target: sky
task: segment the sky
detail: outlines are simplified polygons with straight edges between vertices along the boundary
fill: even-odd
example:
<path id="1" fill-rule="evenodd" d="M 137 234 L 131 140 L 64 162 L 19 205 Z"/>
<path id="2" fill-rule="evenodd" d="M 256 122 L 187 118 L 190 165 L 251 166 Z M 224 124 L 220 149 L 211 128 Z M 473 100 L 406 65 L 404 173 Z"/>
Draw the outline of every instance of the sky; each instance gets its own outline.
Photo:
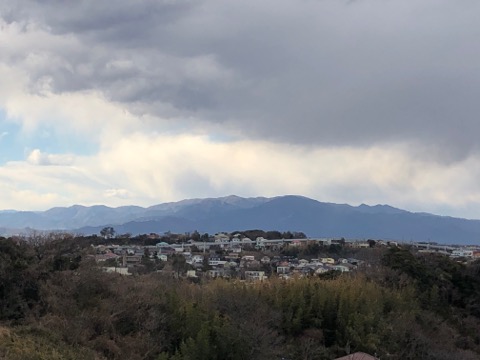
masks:
<path id="1" fill-rule="evenodd" d="M 109 206 L 136 205 L 145 206 L 184 199 L 236 195 L 248 197 L 299 194 L 322 201 L 353 204 L 387 204 L 413 211 L 480 219 L 480 29 L 478 1 L 414 0 L 117 0 L 113 2 L 90 0 L 63 1 L 57 0 L 0 0 L 0 209 L 43 210 L 56 206 L 105 204 Z"/>

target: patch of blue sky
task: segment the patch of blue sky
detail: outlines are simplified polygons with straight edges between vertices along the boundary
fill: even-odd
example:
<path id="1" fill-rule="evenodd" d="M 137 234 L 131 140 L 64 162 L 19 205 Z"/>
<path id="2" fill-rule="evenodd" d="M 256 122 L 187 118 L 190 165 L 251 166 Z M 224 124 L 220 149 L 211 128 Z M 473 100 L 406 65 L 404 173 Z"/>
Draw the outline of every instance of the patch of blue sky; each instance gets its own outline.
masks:
<path id="1" fill-rule="evenodd" d="M 42 126 L 38 128 L 34 133 L 26 135 L 22 135 L 22 139 L 24 142 L 24 149 L 39 149 L 43 152 L 54 154 L 64 154 L 66 153 L 78 155 L 89 155 L 93 153 L 97 150 L 97 145 L 87 137 L 73 133 L 58 133 L 54 128 Z"/>
<path id="2" fill-rule="evenodd" d="M 9 161 L 15 161 L 24 159 L 24 148 L 18 138 L 21 131 L 21 126 L 15 123 L 6 121 L 5 112 L 0 109 L 0 164 L 3 164 Z"/>
<path id="3" fill-rule="evenodd" d="M 79 156 L 84 156 L 94 154 L 98 149 L 98 145 L 84 136 L 78 136 L 75 134 L 60 134 L 51 127 L 40 127 L 33 132 L 28 134 L 24 133 L 19 123 L 8 120 L 4 111 L 0 109 L 0 165 L 10 161 L 20 161 L 25 159 L 32 150 L 39 149 L 41 152 L 55 154 L 73 154 Z"/>

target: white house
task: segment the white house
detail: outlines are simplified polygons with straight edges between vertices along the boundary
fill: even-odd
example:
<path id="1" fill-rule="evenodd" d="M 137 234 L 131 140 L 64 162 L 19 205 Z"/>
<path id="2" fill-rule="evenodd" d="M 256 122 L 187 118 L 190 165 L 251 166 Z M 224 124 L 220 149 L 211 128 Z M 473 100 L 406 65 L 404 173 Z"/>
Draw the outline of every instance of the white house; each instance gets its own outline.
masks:
<path id="1" fill-rule="evenodd" d="M 219 258 L 211 258 L 208 260 L 208 264 L 211 266 L 216 266 L 223 265 L 227 262 L 225 261 L 223 261 Z"/>
<path id="2" fill-rule="evenodd" d="M 290 266 L 277 266 L 277 274 L 288 274 L 290 271 Z"/>
<path id="3" fill-rule="evenodd" d="M 164 262 L 168 261 L 168 256 L 164 254 L 157 254 L 157 258 L 162 261 L 166 261 Z"/>
<path id="4" fill-rule="evenodd" d="M 335 265 L 334 267 L 333 265 L 333 270 L 344 272 L 348 272 L 350 271 L 349 267 L 348 267 L 344 265 Z"/>
<path id="5" fill-rule="evenodd" d="M 268 278 L 266 276 L 264 271 L 245 271 L 245 280 L 250 281 L 262 281 Z"/>
<path id="6" fill-rule="evenodd" d="M 192 263 L 203 263 L 204 257 L 203 255 L 193 255 L 191 259 Z"/>

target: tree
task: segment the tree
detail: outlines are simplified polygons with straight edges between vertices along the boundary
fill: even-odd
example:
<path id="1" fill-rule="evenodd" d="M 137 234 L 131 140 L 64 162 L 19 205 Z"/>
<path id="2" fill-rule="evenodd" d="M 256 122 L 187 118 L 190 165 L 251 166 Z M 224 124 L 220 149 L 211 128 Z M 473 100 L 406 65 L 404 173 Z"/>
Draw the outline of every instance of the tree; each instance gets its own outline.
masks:
<path id="1" fill-rule="evenodd" d="M 305 233 L 301 232 L 295 232 L 293 233 L 294 237 L 294 238 L 301 239 L 306 239 L 307 237 Z"/>
<path id="2" fill-rule="evenodd" d="M 100 235 L 104 237 L 105 239 L 109 239 L 113 237 L 115 235 L 115 231 L 113 227 L 105 227 L 100 231 Z"/>
<path id="3" fill-rule="evenodd" d="M 201 236 L 200 234 L 196 229 L 194 232 L 190 234 L 190 238 L 194 241 L 196 242 L 200 241 Z"/>
<path id="4" fill-rule="evenodd" d="M 266 239 L 270 239 L 268 240 L 275 239 L 280 239 L 282 238 L 282 234 L 278 231 L 267 231 L 266 234 Z"/>
<path id="5" fill-rule="evenodd" d="M 151 259 L 149 250 L 146 247 L 144 255 L 142 257 L 141 263 L 144 267 L 145 272 L 151 272 L 155 270 L 155 262 Z"/>
<path id="6" fill-rule="evenodd" d="M 188 269 L 188 265 L 184 256 L 183 255 L 173 254 L 171 258 L 172 260 L 172 267 L 175 272 L 177 277 L 179 277 L 181 273 L 185 273 Z"/>
<path id="7" fill-rule="evenodd" d="M 10 320 L 23 318 L 27 312 L 39 299 L 39 284 L 35 274 L 30 269 L 36 262 L 35 254 L 31 246 L 24 242 L 15 243 L 12 239 L 0 239 L 0 320 Z"/>

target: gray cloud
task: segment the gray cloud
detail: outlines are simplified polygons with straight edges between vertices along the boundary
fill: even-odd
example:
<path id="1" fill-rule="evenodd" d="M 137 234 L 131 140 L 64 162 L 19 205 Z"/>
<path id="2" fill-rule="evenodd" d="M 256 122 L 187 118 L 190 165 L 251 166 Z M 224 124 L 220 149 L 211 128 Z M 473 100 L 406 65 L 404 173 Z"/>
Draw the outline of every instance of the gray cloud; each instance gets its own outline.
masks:
<path id="1" fill-rule="evenodd" d="M 415 143 L 411 151 L 442 161 L 456 161 L 478 150 L 480 81 L 480 25 L 477 20 L 480 3 L 471 0 L 460 3 L 448 1 L 389 1 L 361 0 L 353 2 L 332 1 L 294 1 L 284 0 L 228 2 L 214 0 L 194 1 L 117 1 L 113 3 L 82 1 L 68 3 L 52 0 L 39 2 L 26 0 L 14 2 L 0 1 L 0 11 L 4 20 L 39 24 L 56 36 L 72 38 L 71 46 L 45 48 L 49 61 L 30 69 L 32 84 L 46 76 L 51 78 L 53 90 L 59 92 L 94 89 L 102 91 L 110 99 L 123 103 L 133 111 L 162 117 L 191 118 L 224 125 L 226 129 L 247 136 L 308 145 L 340 146 L 344 145 L 363 146 L 388 142 Z"/>

